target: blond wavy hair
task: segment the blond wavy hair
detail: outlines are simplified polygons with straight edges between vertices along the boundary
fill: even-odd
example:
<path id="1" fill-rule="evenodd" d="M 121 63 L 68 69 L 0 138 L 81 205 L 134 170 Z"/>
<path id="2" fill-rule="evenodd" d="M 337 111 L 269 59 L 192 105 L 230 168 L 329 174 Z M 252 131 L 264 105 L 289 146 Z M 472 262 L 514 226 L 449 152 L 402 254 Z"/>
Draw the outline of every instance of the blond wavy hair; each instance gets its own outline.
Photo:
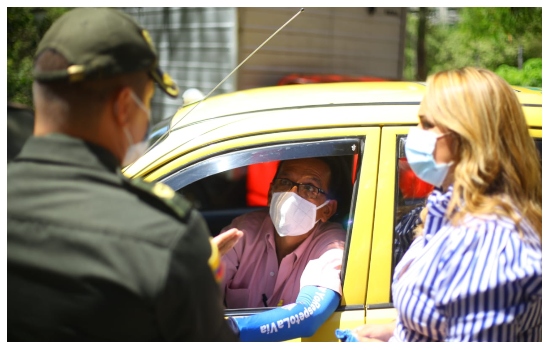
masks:
<path id="1" fill-rule="evenodd" d="M 453 193 L 446 214 L 455 227 L 468 214 L 476 216 L 488 214 L 495 214 L 512 219 L 518 231 L 523 234 L 519 224 L 524 219 L 530 224 L 542 239 L 542 174 L 540 157 L 533 140 L 530 135 L 522 107 L 512 87 L 503 79 L 494 73 L 485 69 L 468 67 L 435 73 L 428 78 L 426 92 L 422 104 L 426 113 L 432 116 L 436 125 L 453 133 L 455 143 L 454 161 L 456 165 L 454 172 Z M 421 215 L 423 223 L 427 213 L 425 209 Z M 421 233 L 422 223 L 416 232 Z"/>

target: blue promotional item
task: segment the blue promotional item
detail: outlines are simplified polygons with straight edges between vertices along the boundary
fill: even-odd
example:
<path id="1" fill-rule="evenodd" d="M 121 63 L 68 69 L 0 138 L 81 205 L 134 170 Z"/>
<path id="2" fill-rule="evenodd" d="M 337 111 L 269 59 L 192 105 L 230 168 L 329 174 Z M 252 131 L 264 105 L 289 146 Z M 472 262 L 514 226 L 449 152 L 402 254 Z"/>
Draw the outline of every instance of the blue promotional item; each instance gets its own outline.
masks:
<path id="1" fill-rule="evenodd" d="M 338 339 L 342 342 L 358 342 L 359 340 L 353 335 L 352 331 L 348 329 L 344 330 L 340 329 L 336 329 L 335 334 Z"/>
<path id="2" fill-rule="evenodd" d="M 330 289 L 314 286 L 305 286 L 300 291 L 295 303 L 280 307 L 254 315 L 246 317 L 232 317 L 229 321 L 238 327 L 241 341 L 256 342 L 266 342 L 283 341 L 300 337 L 311 337 L 323 323 L 329 318 L 339 305 L 341 295 Z"/>

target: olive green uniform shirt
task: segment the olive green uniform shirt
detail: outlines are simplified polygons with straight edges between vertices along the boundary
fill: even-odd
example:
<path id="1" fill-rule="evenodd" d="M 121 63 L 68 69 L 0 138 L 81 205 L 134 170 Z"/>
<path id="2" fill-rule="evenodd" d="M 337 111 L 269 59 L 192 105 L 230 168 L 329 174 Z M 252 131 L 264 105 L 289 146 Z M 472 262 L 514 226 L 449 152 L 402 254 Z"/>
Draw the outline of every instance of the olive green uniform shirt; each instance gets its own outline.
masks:
<path id="1" fill-rule="evenodd" d="M 121 174 L 115 157 L 105 149 L 65 135 L 55 134 L 42 137 L 31 137 L 18 157 L 7 168 L 7 340 L 46 341 L 237 341 L 224 319 L 221 291 L 215 279 L 215 267 L 208 263 L 212 253 L 209 231 L 202 217 L 187 201 L 162 184 L 149 184 L 139 180 L 130 180 Z"/>

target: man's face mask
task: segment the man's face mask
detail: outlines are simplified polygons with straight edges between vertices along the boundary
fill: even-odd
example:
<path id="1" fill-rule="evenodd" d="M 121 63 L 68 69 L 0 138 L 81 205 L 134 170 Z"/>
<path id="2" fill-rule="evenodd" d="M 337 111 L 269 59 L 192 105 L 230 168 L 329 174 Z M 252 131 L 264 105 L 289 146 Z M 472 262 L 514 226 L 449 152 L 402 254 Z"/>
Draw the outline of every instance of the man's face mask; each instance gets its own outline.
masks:
<path id="1" fill-rule="evenodd" d="M 270 216 L 277 232 L 281 236 L 296 236 L 304 234 L 310 231 L 316 223 L 316 216 L 317 210 L 328 204 L 329 200 L 325 201 L 322 205 L 318 206 L 304 199 L 294 192 L 275 192 L 272 196 L 270 207 Z"/>
<path id="2" fill-rule="evenodd" d="M 131 90 L 131 97 L 136 103 L 146 114 L 148 119 L 148 123 L 147 130 L 142 141 L 134 143 L 132 136 L 127 127 L 124 128 L 124 132 L 129 143 L 129 147 L 123 160 L 122 165 L 124 167 L 134 162 L 142 156 L 147 151 L 148 145 L 148 139 L 150 131 L 150 112 L 144 105 L 137 95 Z"/>

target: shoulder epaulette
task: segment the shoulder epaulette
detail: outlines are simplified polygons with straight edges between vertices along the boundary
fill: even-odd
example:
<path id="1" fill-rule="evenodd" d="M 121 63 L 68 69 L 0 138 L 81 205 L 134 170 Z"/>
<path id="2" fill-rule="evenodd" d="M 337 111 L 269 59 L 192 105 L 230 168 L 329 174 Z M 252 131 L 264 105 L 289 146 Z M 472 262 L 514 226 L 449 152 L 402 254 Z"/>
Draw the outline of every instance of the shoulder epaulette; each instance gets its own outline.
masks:
<path id="1" fill-rule="evenodd" d="M 159 182 L 147 182 L 140 178 L 129 179 L 124 177 L 131 186 L 156 198 L 177 215 L 179 218 L 184 219 L 188 216 L 192 209 L 191 203 L 181 196 L 179 195 L 169 186 Z"/>

